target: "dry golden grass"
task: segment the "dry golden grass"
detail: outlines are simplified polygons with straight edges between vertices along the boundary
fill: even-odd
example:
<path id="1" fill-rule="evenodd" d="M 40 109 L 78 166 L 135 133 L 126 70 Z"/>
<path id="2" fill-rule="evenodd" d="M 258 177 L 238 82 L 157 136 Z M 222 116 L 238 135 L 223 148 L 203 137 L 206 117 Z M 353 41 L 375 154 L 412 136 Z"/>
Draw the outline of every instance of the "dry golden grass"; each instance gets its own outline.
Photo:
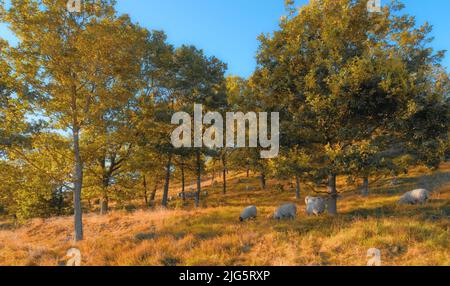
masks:
<path id="1" fill-rule="evenodd" d="M 76 245 L 72 243 L 72 218 L 36 219 L 17 229 L 0 228 L 0 265 L 57 265 L 62 263 L 67 250 L 75 246 L 81 250 L 83 265 L 266 265 L 366 265 L 368 249 L 374 247 L 381 250 L 383 265 L 450 265 L 450 234 L 449 230 L 450 204 L 450 185 L 446 184 L 435 191 L 430 202 L 423 206 L 398 206 L 396 202 L 402 193 L 420 185 L 421 177 L 426 174 L 425 170 L 417 169 L 401 179 L 398 186 L 392 187 L 388 180 L 379 181 L 372 186 L 370 198 L 361 198 L 356 191 L 343 194 L 339 202 L 340 215 L 336 217 L 307 217 L 304 213 L 304 202 L 297 202 L 300 215 L 295 221 L 273 221 L 268 217 L 280 203 L 295 201 L 294 193 L 290 191 L 282 192 L 271 190 L 246 191 L 246 185 L 257 187 L 257 179 L 252 179 L 247 183 L 239 183 L 237 177 L 231 178 L 229 195 L 222 195 L 220 186 L 208 188 L 212 194 L 206 199 L 206 205 L 197 211 L 190 205 L 182 207 L 180 202 L 172 202 L 171 210 L 138 211 L 133 213 L 114 212 L 106 216 L 91 214 L 84 216 L 85 234 L 86 239 Z M 258 205 L 259 217 L 255 222 L 239 223 L 238 216 L 242 208 L 252 204 Z M 340 190 L 352 190 L 343 180 L 339 180 Z M 446 175 L 450 170 L 450 164 L 444 164 L 440 172 Z"/>

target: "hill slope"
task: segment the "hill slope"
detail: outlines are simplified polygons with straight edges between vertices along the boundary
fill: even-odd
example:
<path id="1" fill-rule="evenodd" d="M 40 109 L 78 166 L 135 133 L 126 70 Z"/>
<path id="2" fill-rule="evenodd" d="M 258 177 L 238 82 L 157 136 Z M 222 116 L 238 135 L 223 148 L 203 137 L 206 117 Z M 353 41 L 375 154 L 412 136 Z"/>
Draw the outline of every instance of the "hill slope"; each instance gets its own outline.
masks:
<path id="1" fill-rule="evenodd" d="M 339 217 L 307 217 L 304 212 L 304 202 L 297 202 L 300 216 L 294 221 L 273 221 L 269 217 L 277 206 L 284 202 L 295 202 L 295 195 L 292 191 L 261 190 L 247 191 L 247 186 L 257 187 L 257 179 L 231 179 L 229 195 L 222 195 L 220 186 L 212 188 L 203 208 L 198 210 L 181 207 L 179 201 L 172 202 L 173 210 L 138 211 L 133 213 L 114 212 L 105 217 L 92 214 L 84 216 L 86 240 L 76 245 L 81 250 L 83 265 L 367 265 L 367 249 L 374 247 L 382 250 L 382 265 L 450 265 L 450 183 L 434 191 L 431 201 L 423 206 L 397 206 L 396 202 L 403 192 L 416 188 L 424 171 L 410 172 L 410 177 L 400 178 L 399 185 L 392 187 L 388 180 L 381 180 L 373 184 L 370 198 L 362 198 L 355 192 L 344 193 L 338 204 L 340 212 Z M 63 262 L 66 251 L 72 247 L 72 217 L 46 219 L 36 219 L 17 229 L 9 229 L 7 224 L 0 224 L 0 265 L 57 265 Z M 252 204 L 258 205 L 259 218 L 255 221 L 240 224 L 238 217 L 242 208 Z M 450 165 L 446 163 L 438 175 L 448 177 Z M 352 190 L 341 181 L 340 190 Z M 271 182 L 272 186 L 280 182 Z"/>

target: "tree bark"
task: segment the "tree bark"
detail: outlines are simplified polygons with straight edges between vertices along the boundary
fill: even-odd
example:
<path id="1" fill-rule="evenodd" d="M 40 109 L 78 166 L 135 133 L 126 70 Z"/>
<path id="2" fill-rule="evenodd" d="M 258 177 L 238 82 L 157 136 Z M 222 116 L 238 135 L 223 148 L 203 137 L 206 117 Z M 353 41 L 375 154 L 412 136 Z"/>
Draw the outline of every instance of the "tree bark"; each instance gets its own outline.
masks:
<path id="1" fill-rule="evenodd" d="M 214 186 L 215 180 L 216 170 L 214 166 L 213 168 L 211 180 L 211 186 Z"/>
<path id="2" fill-rule="evenodd" d="M 262 172 L 260 178 L 261 183 L 261 187 L 264 191 L 266 188 L 266 176 L 264 172 Z"/>
<path id="3" fill-rule="evenodd" d="M 362 196 L 366 197 L 369 196 L 369 179 L 368 177 L 364 177 L 363 182 L 362 192 Z"/>
<path id="4" fill-rule="evenodd" d="M 62 186 L 57 188 L 56 187 L 54 191 L 52 194 L 52 207 L 53 205 L 56 209 L 56 212 L 57 216 L 61 216 L 64 204 L 64 195 Z"/>
<path id="5" fill-rule="evenodd" d="M 185 169 L 184 162 L 182 162 L 181 166 L 182 188 L 182 193 L 181 191 L 183 200 L 184 201 L 186 200 L 185 195 Z"/>
<path id="6" fill-rule="evenodd" d="M 79 134 L 80 128 L 74 124 L 73 130 L 74 152 L 75 167 L 73 196 L 74 202 L 74 215 L 75 237 L 75 241 L 82 241 L 83 239 L 82 209 L 81 200 L 81 196 L 83 180 L 83 165 L 80 152 L 79 138 Z"/>
<path id="7" fill-rule="evenodd" d="M 109 179 L 105 177 L 103 180 L 102 193 L 101 208 L 100 213 L 101 215 L 105 215 L 108 213 L 109 209 L 109 202 L 108 193 Z"/>
<path id="8" fill-rule="evenodd" d="M 338 196 L 336 186 L 336 180 L 337 176 L 334 174 L 333 174 L 329 176 L 328 187 L 329 198 L 328 203 L 328 211 L 330 215 L 337 215 L 337 200 Z"/>
<path id="9" fill-rule="evenodd" d="M 105 215 L 108 213 L 109 209 L 109 202 L 108 191 L 110 179 L 110 172 L 105 170 L 104 171 L 102 186 L 102 193 L 101 208 L 100 213 L 101 215 Z"/>
<path id="10" fill-rule="evenodd" d="M 105 190 L 101 201 L 101 205 L 100 214 L 102 215 L 106 215 L 108 213 L 109 209 L 109 199 L 107 194 Z"/>
<path id="11" fill-rule="evenodd" d="M 223 194 L 225 195 L 227 192 L 227 160 L 225 152 L 222 158 L 223 168 Z"/>
<path id="12" fill-rule="evenodd" d="M 148 201 L 147 188 L 147 184 L 146 177 L 144 174 L 143 178 L 143 182 L 144 194 L 144 202 L 146 207 L 148 207 L 149 206 Z"/>
<path id="13" fill-rule="evenodd" d="M 297 174 L 295 178 L 296 180 L 296 197 L 298 200 L 301 199 L 301 189 L 300 180 L 300 176 Z"/>
<path id="14" fill-rule="evenodd" d="M 199 150 L 198 149 L 196 153 L 197 169 L 197 191 L 195 199 L 195 207 L 198 208 L 200 204 L 201 186 L 201 155 Z"/>
<path id="15" fill-rule="evenodd" d="M 150 197 L 150 202 L 154 202 L 155 200 L 158 187 L 159 182 L 157 181 L 156 180 L 155 185 Z"/>
<path id="16" fill-rule="evenodd" d="M 162 202 L 162 206 L 166 208 L 168 203 L 168 196 L 170 184 L 171 169 L 172 161 L 172 154 L 169 154 L 168 162 L 166 166 L 166 173 L 164 189 Z"/>

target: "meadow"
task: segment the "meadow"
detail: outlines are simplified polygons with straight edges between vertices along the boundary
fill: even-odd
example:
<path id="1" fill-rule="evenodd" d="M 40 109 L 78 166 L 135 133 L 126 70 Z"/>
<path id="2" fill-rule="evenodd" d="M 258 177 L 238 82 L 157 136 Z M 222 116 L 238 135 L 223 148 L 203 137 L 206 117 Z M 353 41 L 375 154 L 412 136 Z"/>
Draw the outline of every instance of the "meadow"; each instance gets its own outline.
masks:
<path id="1" fill-rule="evenodd" d="M 209 194 L 200 209 L 195 209 L 192 202 L 183 203 L 181 199 L 171 201 L 168 209 L 139 209 L 135 211 L 115 210 L 103 216 L 94 213 L 84 214 L 85 240 L 73 244 L 73 217 L 63 217 L 32 220 L 23 225 L 15 225 L 5 218 L 0 223 L 0 265 L 64 265 L 67 250 L 72 247 L 80 249 L 82 256 L 82 265 L 92 266 L 96 265 L 189 266 L 290 266 L 367 265 L 367 249 L 376 248 L 381 250 L 382 265 L 409 266 L 450 265 L 450 185 L 449 181 L 450 163 L 444 163 L 438 171 L 431 173 L 421 168 L 412 169 L 407 175 L 400 176 L 396 185 L 392 185 L 391 178 L 381 178 L 371 186 L 370 195 L 367 199 L 360 195 L 356 186 L 348 184 L 344 178 L 339 178 L 338 187 L 342 194 L 338 200 L 339 215 L 334 217 L 326 215 L 318 217 L 305 215 L 305 202 L 295 200 L 295 192 L 290 189 L 290 182 L 269 181 L 267 190 L 260 190 L 257 177 L 246 178 L 244 174 L 232 174 L 229 179 L 229 193 L 223 196 L 220 183 L 207 187 Z M 427 204 L 416 206 L 399 206 L 397 202 L 402 193 L 438 180 L 445 182 L 433 191 L 432 197 Z M 285 202 L 297 202 L 298 216 L 296 220 L 276 221 L 270 218 L 276 207 Z M 240 211 L 245 207 L 254 204 L 258 206 L 258 219 L 243 223 L 239 222 Z M 305 185 L 302 196 L 313 195 Z M 170 195 L 175 196 L 178 190 L 173 188 Z M 280 191 L 279 185 L 284 185 L 284 191 Z"/>

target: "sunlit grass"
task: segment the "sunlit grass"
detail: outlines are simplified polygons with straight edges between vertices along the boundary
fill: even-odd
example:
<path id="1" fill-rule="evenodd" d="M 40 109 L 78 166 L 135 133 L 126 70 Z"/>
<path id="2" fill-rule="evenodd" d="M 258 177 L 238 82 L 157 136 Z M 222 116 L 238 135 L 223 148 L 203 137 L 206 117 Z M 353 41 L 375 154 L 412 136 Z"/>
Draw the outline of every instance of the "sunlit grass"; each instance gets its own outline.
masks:
<path id="1" fill-rule="evenodd" d="M 415 170 L 400 178 L 399 186 L 391 186 L 389 180 L 382 180 L 373 184 L 370 198 L 362 198 L 356 189 L 343 195 L 338 203 L 340 216 L 307 217 L 304 212 L 304 201 L 298 201 L 299 217 L 294 221 L 274 221 L 269 218 L 277 206 L 285 202 L 295 202 L 295 193 L 287 187 L 284 193 L 271 188 L 277 182 L 271 181 L 267 190 L 259 190 L 257 177 L 240 184 L 237 176 L 230 178 L 228 194 L 223 195 L 220 184 L 209 188 L 210 194 L 205 200 L 206 207 L 195 210 L 191 202 L 185 207 L 178 207 L 176 202 L 172 202 L 172 209 L 141 211 L 130 213 L 117 211 L 105 216 L 90 214 L 84 217 L 86 240 L 75 245 L 72 241 L 72 218 L 36 219 L 17 229 L 6 221 L 0 223 L 0 265 L 57 265 L 63 263 L 66 251 L 74 245 L 81 250 L 83 265 L 305 265 L 365 265 L 367 261 L 367 249 L 374 247 L 381 250 L 383 265 L 450 265 L 449 227 L 450 207 L 450 183 L 434 191 L 430 203 L 422 206 L 398 206 L 396 202 L 403 193 L 418 185 L 424 170 Z M 239 223 L 239 214 L 243 207 L 254 204 L 258 206 L 258 220 Z M 339 182 L 340 189 L 350 190 L 355 187 L 346 185 L 342 178 Z M 445 164 L 440 172 L 450 172 L 450 164 Z M 247 186 L 254 190 L 246 192 Z M 310 193 L 304 192 L 303 197 Z"/>

